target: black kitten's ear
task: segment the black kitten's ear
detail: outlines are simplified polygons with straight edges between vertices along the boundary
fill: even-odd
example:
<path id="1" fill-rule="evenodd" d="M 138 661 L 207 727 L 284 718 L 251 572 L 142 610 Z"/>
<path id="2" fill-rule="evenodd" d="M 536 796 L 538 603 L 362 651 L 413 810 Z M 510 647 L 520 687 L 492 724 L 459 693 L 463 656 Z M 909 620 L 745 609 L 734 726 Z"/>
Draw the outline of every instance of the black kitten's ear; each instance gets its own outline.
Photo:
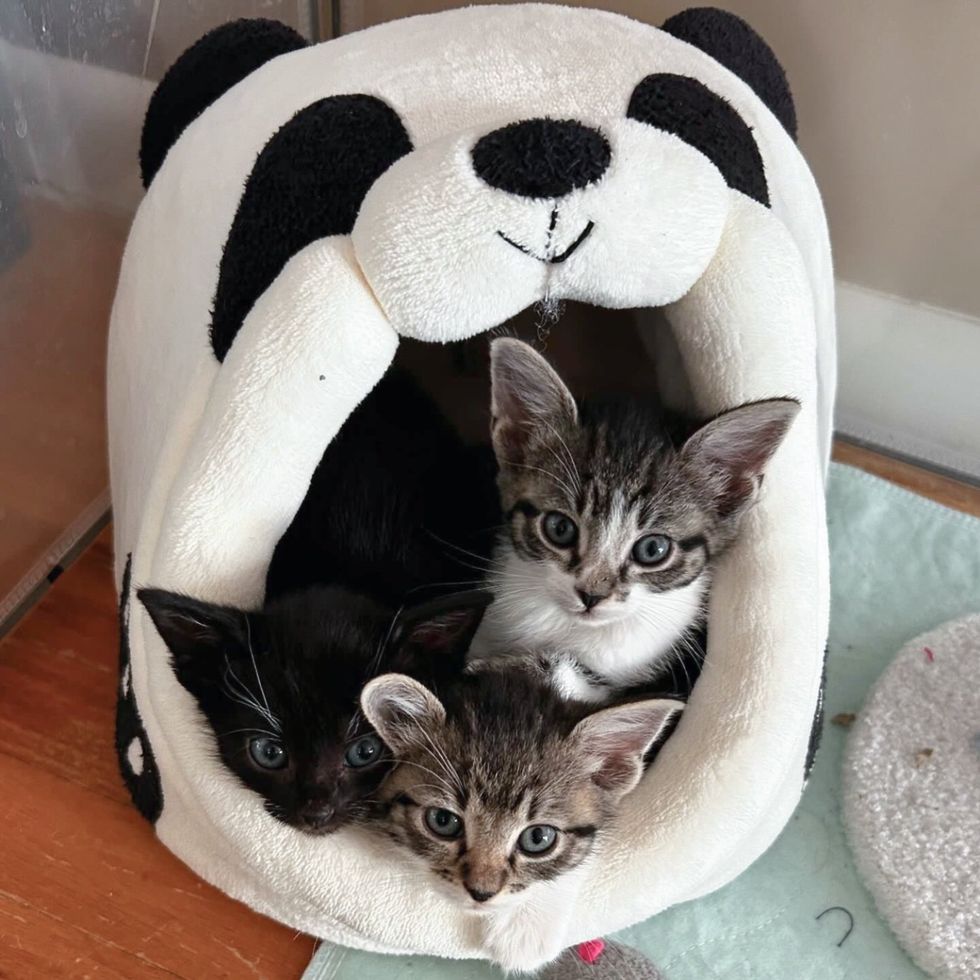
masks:
<path id="1" fill-rule="evenodd" d="M 635 787 L 643 773 L 643 757 L 675 713 L 684 709 L 684 702 L 668 699 L 657 699 L 630 703 L 601 710 L 587 717 L 576 725 L 572 736 L 580 741 L 583 753 L 592 769 L 592 780 L 600 787 L 618 797 L 623 796 Z"/>
<path id="2" fill-rule="evenodd" d="M 487 608 L 493 602 L 493 595 L 486 591 L 473 591 L 461 595 L 433 600 L 402 612 L 399 616 L 390 643 L 400 654 L 397 660 L 411 659 L 413 654 L 433 655 L 458 662 L 461 670 L 463 661 Z"/>
<path id="3" fill-rule="evenodd" d="M 560 377 L 542 356 L 529 345 L 515 338 L 498 338 L 492 342 L 490 349 L 492 393 L 491 400 L 493 445 L 501 465 L 522 462 L 528 442 L 536 433 L 547 435 L 549 429 L 561 431 L 577 424 L 577 410 L 574 398 Z"/>
<path id="4" fill-rule="evenodd" d="M 207 665 L 212 660 L 224 666 L 224 655 L 246 652 L 248 648 L 248 631 L 247 614 L 243 611 L 194 599 L 175 593 L 153 588 L 142 588 L 137 594 L 171 653 L 175 669 L 179 675 L 188 668 Z M 202 658 L 209 658 L 207 663 L 201 663 Z M 219 661 L 217 654 L 223 654 Z"/>
<path id="5" fill-rule="evenodd" d="M 427 688 L 408 676 L 393 673 L 379 676 L 368 683 L 361 693 L 360 704 L 365 716 L 395 755 L 401 755 L 414 746 L 425 742 L 425 733 L 445 722 L 445 709 L 436 696 Z"/>
<path id="6" fill-rule="evenodd" d="M 766 467 L 779 446 L 800 409 L 800 404 L 792 399 L 773 399 L 747 404 L 723 413 L 704 425 L 687 440 L 682 449 L 682 456 L 703 479 L 711 483 L 720 516 L 725 517 L 738 512 L 754 498 Z"/>

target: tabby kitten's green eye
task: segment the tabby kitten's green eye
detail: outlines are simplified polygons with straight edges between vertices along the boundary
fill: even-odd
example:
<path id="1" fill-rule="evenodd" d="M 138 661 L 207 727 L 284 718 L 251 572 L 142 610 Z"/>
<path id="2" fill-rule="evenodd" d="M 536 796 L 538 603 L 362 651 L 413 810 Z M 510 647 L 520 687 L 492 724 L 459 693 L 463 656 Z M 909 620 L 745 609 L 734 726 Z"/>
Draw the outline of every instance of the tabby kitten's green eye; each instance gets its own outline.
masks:
<path id="1" fill-rule="evenodd" d="M 425 811 L 425 822 L 430 831 L 438 837 L 452 839 L 459 837 L 463 829 L 463 821 L 458 815 L 444 808 L 430 807 Z"/>
<path id="2" fill-rule="evenodd" d="M 639 564 L 645 566 L 654 566 L 662 563 L 670 556 L 672 545 L 672 540 L 664 535 L 652 534 L 640 538 L 635 544 L 632 551 L 633 559 Z"/>
<path id="3" fill-rule="evenodd" d="M 381 756 L 383 749 L 383 744 L 378 736 L 371 734 L 364 736 L 353 743 L 348 749 L 345 755 L 345 763 L 352 768 L 363 768 L 377 761 Z"/>
<path id="4" fill-rule="evenodd" d="M 526 828 L 520 835 L 518 839 L 518 846 L 524 853 L 532 855 L 541 855 L 551 850 L 557 840 L 558 832 L 556 828 L 548 825 L 533 825 Z"/>
<path id="5" fill-rule="evenodd" d="M 551 511 L 544 516 L 542 527 L 545 538 L 552 544 L 560 548 L 569 548 L 576 542 L 578 535 L 578 529 L 574 521 L 569 517 L 561 512 Z"/>
<path id="6" fill-rule="evenodd" d="M 248 744 L 248 752 L 253 762 L 262 769 L 275 770 L 285 768 L 288 758 L 286 751 L 281 742 L 276 739 L 265 737 L 253 737 Z"/>

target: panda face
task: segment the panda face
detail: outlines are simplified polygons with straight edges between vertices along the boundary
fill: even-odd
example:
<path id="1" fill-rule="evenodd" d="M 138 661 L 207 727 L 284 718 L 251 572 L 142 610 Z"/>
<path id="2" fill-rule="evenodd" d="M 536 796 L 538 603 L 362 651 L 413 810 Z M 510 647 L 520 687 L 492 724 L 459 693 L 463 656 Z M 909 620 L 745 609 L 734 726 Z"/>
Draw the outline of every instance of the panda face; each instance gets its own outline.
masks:
<path id="1" fill-rule="evenodd" d="M 485 132 L 463 133 L 422 147 L 393 164 L 369 189 L 352 232 L 357 258 L 388 317 L 399 332 L 423 340 L 461 339 L 496 325 L 545 297 L 580 300 L 608 307 L 659 306 L 680 298 L 702 274 L 717 247 L 727 214 L 730 192 L 720 172 L 707 157 L 675 135 L 628 117 L 593 121 L 535 119 Z"/>
<path id="2" fill-rule="evenodd" d="M 750 127 L 730 104 L 694 78 L 661 72 L 647 76 L 604 109 L 581 110 L 578 119 L 535 116 L 414 141 L 405 120 L 383 99 L 367 94 L 330 96 L 302 108 L 267 141 L 250 173 L 221 260 L 211 326 L 212 349 L 222 361 L 249 310 L 292 255 L 315 240 L 350 233 L 358 263 L 390 323 L 399 334 L 433 342 L 460 339 L 494 327 L 541 299 L 571 299 L 612 308 L 661 306 L 681 298 L 701 276 L 717 249 L 734 190 L 769 205 L 764 166 Z"/>

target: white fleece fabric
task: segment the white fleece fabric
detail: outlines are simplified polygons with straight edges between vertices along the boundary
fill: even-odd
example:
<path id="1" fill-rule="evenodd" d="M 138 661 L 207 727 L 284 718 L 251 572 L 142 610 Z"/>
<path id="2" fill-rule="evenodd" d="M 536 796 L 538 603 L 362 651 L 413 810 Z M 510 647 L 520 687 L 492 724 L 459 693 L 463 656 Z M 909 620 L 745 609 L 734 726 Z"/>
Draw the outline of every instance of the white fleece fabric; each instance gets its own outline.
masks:
<path id="1" fill-rule="evenodd" d="M 760 502 L 714 580 L 707 665 L 676 733 L 631 798 L 586 877 L 565 936 L 569 944 L 615 930 L 727 883 L 769 846 L 798 802 L 820 681 L 828 618 L 828 575 L 823 480 L 830 444 L 834 373 L 833 297 L 829 245 L 819 194 L 796 145 L 744 82 L 700 51 L 647 25 L 605 12 L 530 4 L 458 10 L 398 21 L 276 58 L 235 86 L 192 122 L 169 152 L 133 222 L 112 316 L 109 358 L 110 442 L 118 586 L 131 553 L 133 588 L 150 585 L 247 606 L 259 605 L 272 549 L 296 512 L 326 445 L 391 362 L 400 336 L 443 342 L 484 332 L 538 300 L 570 298 L 608 307 L 663 307 L 698 406 L 708 414 L 751 399 L 794 395 L 803 409 L 770 467 Z M 477 957 L 486 955 L 480 925 L 423 884 L 396 874 L 399 859 L 352 829 L 312 839 L 274 820 L 217 760 L 192 700 L 171 674 L 166 649 L 139 602 L 130 603 L 131 684 L 161 776 L 164 804 L 156 829 L 164 843 L 209 881 L 264 913 L 323 938 L 371 950 Z M 221 254 L 248 174 L 267 139 L 302 107 L 331 94 L 374 94 L 397 110 L 415 147 L 377 180 L 364 201 L 352 233 L 316 241 L 294 256 L 248 314 L 223 364 L 208 347 L 208 327 Z M 603 130 L 613 158 L 604 178 L 564 199 L 554 240 L 572 242 L 588 220 L 596 224 L 588 242 L 561 265 L 542 264 L 501 243 L 494 230 L 533 247 L 548 227 L 548 206 L 491 189 L 474 175 L 468 152 L 479 137 L 509 122 L 541 116 L 579 120 Z M 677 137 L 624 118 L 635 84 L 655 70 L 693 76 L 731 103 L 751 127 L 765 165 L 771 209 L 729 188 L 712 162 Z"/>

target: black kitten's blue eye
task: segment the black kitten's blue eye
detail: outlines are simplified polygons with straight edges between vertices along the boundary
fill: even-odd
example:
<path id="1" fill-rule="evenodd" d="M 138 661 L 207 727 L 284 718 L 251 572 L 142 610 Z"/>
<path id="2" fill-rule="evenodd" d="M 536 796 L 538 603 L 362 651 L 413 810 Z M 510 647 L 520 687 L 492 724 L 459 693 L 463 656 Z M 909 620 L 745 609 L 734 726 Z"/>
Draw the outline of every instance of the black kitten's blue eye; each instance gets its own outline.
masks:
<path id="1" fill-rule="evenodd" d="M 277 770 L 286 766 L 288 759 L 286 751 L 281 742 L 276 739 L 268 737 L 253 737 L 248 744 L 249 755 L 255 764 L 263 769 Z"/>
<path id="2" fill-rule="evenodd" d="M 371 733 L 362 737 L 349 746 L 345 755 L 345 763 L 351 768 L 363 768 L 379 760 L 383 751 L 383 743 L 379 737 Z"/>
<path id="3" fill-rule="evenodd" d="M 574 521 L 566 515 L 556 511 L 551 511 L 544 515 L 542 526 L 545 538 L 556 547 L 565 548 L 571 547 L 576 541 L 578 536 L 578 528 Z"/>
<path id="4" fill-rule="evenodd" d="M 559 833 L 555 827 L 547 825 L 533 825 L 526 828 L 520 835 L 518 839 L 518 846 L 525 854 L 540 855 L 546 853 L 554 846 Z"/>
<path id="5" fill-rule="evenodd" d="M 639 565 L 652 566 L 660 564 L 666 560 L 670 555 L 672 547 L 672 540 L 664 535 L 652 534 L 640 538 L 635 544 L 632 551 L 633 558 Z"/>
<path id="6" fill-rule="evenodd" d="M 425 811 L 425 822 L 430 831 L 437 836 L 450 839 L 459 837 L 463 830 L 463 821 L 458 815 L 444 808 L 430 807 Z"/>

